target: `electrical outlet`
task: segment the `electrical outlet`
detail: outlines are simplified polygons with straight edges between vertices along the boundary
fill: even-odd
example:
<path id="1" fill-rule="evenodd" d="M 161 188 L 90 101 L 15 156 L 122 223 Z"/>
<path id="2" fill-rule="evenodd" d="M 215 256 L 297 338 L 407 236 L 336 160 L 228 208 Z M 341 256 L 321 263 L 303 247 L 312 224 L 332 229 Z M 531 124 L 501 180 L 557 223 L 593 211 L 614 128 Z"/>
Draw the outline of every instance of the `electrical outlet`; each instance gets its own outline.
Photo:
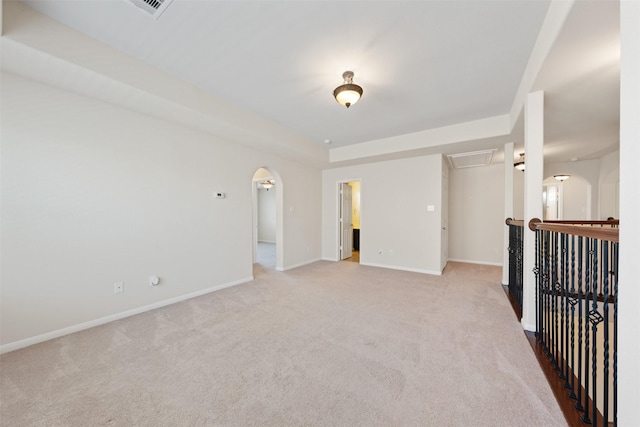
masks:
<path id="1" fill-rule="evenodd" d="M 123 293 L 124 291 L 124 283 L 122 282 L 118 282 L 114 284 L 114 293 L 116 294 Z"/>

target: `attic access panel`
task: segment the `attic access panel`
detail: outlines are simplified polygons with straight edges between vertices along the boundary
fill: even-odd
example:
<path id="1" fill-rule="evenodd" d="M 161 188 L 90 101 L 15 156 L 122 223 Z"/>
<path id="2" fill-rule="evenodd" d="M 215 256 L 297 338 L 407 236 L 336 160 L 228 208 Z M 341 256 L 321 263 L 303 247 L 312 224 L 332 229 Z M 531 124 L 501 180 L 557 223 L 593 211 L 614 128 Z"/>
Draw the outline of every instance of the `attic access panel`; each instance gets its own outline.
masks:
<path id="1" fill-rule="evenodd" d="M 136 6 L 141 10 L 147 13 L 156 19 L 157 19 L 168 6 L 172 0 L 126 0 L 128 1 Z"/>
<path id="2" fill-rule="evenodd" d="M 457 169 L 490 165 L 493 157 L 497 150 L 498 149 L 492 149 L 490 150 L 486 150 L 471 152 L 456 154 L 451 154 L 447 155 L 450 164 L 453 169 Z"/>

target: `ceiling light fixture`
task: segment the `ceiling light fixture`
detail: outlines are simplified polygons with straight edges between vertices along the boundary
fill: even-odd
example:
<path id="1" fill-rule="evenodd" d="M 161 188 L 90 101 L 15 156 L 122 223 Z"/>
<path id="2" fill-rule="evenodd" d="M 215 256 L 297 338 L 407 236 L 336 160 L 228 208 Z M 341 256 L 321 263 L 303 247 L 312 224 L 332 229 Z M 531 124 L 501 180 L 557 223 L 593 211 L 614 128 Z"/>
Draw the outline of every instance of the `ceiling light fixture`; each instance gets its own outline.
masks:
<path id="1" fill-rule="evenodd" d="M 345 71 L 342 76 L 344 80 L 344 83 L 336 88 L 333 93 L 336 101 L 348 108 L 352 105 L 356 103 L 361 98 L 363 91 L 362 87 L 353 83 L 354 72 L 350 71 Z"/>
<path id="2" fill-rule="evenodd" d="M 524 153 L 520 153 L 520 158 L 518 162 L 514 163 L 514 167 L 519 170 L 522 171 L 526 170 L 525 169 L 525 162 L 524 158 L 525 154 Z"/>
<path id="3" fill-rule="evenodd" d="M 570 178 L 571 176 L 567 174 L 557 174 L 559 175 L 554 175 L 554 178 L 559 181 L 562 182 Z"/>
<path id="4" fill-rule="evenodd" d="M 275 184 L 274 180 L 265 180 L 260 183 L 264 189 L 265 188 L 267 191 L 271 188 L 275 185 Z"/>

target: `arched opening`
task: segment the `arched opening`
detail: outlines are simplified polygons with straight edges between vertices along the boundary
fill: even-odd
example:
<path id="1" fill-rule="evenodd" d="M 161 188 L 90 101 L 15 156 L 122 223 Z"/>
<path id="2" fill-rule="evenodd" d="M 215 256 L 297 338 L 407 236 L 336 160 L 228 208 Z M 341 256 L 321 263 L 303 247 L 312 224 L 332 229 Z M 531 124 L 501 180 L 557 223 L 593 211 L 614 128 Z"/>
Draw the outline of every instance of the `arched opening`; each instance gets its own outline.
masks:
<path id="1" fill-rule="evenodd" d="M 252 178 L 253 240 L 253 263 L 268 269 L 283 271 L 283 216 L 282 212 L 283 200 L 283 184 L 280 175 L 275 171 L 267 167 L 257 168 Z"/>
<path id="2" fill-rule="evenodd" d="M 546 178 L 543 182 L 543 220 L 588 220 L 592 219 L 591 200 L 591 195 L 592 191 L 591 184 L 585 179 L 577 175 L 573 175 L 563 181 L 556 180 L 553 176 Z"/>

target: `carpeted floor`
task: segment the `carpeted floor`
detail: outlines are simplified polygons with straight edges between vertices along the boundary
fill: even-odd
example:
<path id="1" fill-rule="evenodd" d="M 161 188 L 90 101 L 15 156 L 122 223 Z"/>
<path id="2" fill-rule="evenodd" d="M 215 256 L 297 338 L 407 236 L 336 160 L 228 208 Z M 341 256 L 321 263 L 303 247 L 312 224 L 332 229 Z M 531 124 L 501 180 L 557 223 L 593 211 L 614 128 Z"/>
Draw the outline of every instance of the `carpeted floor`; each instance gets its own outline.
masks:
<path id="1" fill-rule="evenodd" d="M 451 262 L 441 277 L 369 267 L 354 263 L 319 262 L 287 272 L 278 272 L 256 265 L 255 281 L 3 355 L 0 359 L 0 425 L 5 426 L 357 426 L 567 426 L 502 289 L 499 268 Z"/>
<path id="2" fill-rule="evenodd" d="M 258 242 L 256 250 L 256 263 L 260 264 L 264 267 L 271 269 L 276 269 L 276 243 Z"/>

